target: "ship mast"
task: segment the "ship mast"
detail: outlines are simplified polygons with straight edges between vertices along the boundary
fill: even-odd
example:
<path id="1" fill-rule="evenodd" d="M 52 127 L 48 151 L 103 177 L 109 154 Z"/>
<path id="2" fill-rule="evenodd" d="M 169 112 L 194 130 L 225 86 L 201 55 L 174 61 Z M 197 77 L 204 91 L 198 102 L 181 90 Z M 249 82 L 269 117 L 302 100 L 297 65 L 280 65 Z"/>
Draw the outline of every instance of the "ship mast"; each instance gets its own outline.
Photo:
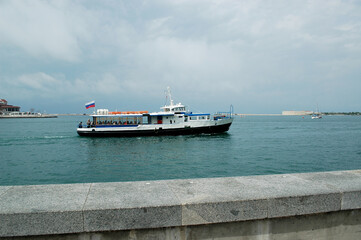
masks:
<path id="1" fill-rule="evenodd" d="M 170 102 L 170 106 L 171 106 L 175 105 L 173 103 L 173 99 L 172 99 L 170 87 L 168 85 L 167 90 L 167 94 L 169 97 Z"/>

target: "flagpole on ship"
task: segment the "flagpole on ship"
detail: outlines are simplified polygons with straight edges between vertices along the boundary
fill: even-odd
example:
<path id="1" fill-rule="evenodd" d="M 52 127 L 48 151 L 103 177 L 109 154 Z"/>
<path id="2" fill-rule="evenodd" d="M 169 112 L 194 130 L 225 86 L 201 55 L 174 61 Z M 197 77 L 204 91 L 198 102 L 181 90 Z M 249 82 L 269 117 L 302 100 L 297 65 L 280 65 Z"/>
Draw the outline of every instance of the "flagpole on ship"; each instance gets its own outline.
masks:
<path id="1" fill-rule="evenodd" d="M 95 102 L 93 99 L 93 101 L 86 103 L 85 106 L 87 110 L 90 108 L 94 108 L 93 113 L 94 115 L 95 113 Z M 89 113 L 88 115 L 90 115 Z"/>

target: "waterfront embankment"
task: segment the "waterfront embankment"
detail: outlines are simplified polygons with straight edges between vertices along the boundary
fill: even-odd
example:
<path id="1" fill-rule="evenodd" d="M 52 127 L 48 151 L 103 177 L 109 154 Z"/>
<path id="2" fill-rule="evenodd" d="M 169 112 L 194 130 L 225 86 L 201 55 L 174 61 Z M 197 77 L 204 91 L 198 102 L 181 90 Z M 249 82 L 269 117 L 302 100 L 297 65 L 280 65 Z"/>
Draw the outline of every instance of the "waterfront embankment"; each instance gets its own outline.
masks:
<path id="1" fill-rule="evenodd" d="M 21 186 L 0 186 L 0 237 L 12 239 L 166 239 L 359 239 L 361 230 L 361 170 L 292 174 L 218 178 L 172 180 L 128 182 L 98 183 Z"/>
<path id="2" fill-rule="evenodd" d="M 47 114 L 32 115 L 30 114 L 26 114 L 22 115 L 0 115 L 0 118 L 6 119 L 21 118 L 57 118 L 58 116 L 54 114 L 55 115 Z"/>

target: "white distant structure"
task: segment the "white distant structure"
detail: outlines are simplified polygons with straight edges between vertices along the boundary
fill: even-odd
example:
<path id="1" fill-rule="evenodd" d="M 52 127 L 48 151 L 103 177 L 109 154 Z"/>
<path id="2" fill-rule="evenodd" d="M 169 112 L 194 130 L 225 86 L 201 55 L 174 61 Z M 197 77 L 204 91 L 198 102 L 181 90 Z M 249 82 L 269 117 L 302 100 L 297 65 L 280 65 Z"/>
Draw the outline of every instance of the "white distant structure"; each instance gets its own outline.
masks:
<path id="1" fill-rule="evenodd" d="M 0 99 L 0 115 L 14 113 L 14 112 L 18 112 L 20 111 L 20 107 L 18 106 L 8 105 L 8 102 L 4 99 Z"/>
<path id="2" fill-rule="evenodd" d="M 282 115 L 297 115 L 295 116 L 304 115 L 312 115 L 313 113 L 313 111 L 284 111 L 283 110 Z"/>

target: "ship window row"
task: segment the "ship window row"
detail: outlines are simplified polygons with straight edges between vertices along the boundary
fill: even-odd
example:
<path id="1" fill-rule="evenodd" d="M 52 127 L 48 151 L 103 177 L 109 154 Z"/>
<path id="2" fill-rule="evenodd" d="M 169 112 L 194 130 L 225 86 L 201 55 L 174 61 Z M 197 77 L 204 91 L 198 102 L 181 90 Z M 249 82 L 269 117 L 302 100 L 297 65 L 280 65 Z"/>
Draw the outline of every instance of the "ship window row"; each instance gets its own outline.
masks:
<path id="1" fill-rule="evenodd" d="M 129 125 L 127 124 L 131 125 L 144 124 L 148 123 L 147 119 L 143 119 L 143 117 L 96 117 L 93 122 L 92 125 Z"/>
<path id="2" fill-rule="evenodd" d="M 183 107 L 177 107 L 172 110 L 174 111 L 185 111 L 185 108 Z"/>
<path id="3" fill-rule="evenodd" d="M 153 117 L 153 120 L 150 116 L 128 117 L 117 117 L 111 116 L 113 117 L 94 117 L 92 122 L 91 125 L 101 126 L 104 125 L 133 125 L 144 124 L 159 123 L 157 124 L 163 123 L 161 115 L 156 118 Z M 201 115 L 199 116 L 185 116 L 184 118 L 184 122 L 187 122 L 188 120 L 192 121 L 201 120 L 210 120 L 210 116 L 208 115 Z M 183 116 L 178 116 L 178 118 L 183 118 Z M 175 123 L 175 119 L 170 121 L 174 121 Z M 168 117 L 165 118 L 168 119 Z"/>
<path id="4" fill-rule="evenodd" d="M 208 115 L 204 116 L 190 116 L 189 119 L 192 120 L 209 120 L 210 118 L 210 116 Z"/>
<path id="5" fill-rule="evenodd" d="M 165 112 L 170 112 L 171 110 L 175 112 L 185 112 L 185 107 L 176 107 L 171 109 L 169 108 L 165 108 Z"/>
<path id="6" fill-rule="evenodd" d="M 12 112 L 18 111 L 21 109 L 19 108 L 5 108 L 5 111 Z"/>

